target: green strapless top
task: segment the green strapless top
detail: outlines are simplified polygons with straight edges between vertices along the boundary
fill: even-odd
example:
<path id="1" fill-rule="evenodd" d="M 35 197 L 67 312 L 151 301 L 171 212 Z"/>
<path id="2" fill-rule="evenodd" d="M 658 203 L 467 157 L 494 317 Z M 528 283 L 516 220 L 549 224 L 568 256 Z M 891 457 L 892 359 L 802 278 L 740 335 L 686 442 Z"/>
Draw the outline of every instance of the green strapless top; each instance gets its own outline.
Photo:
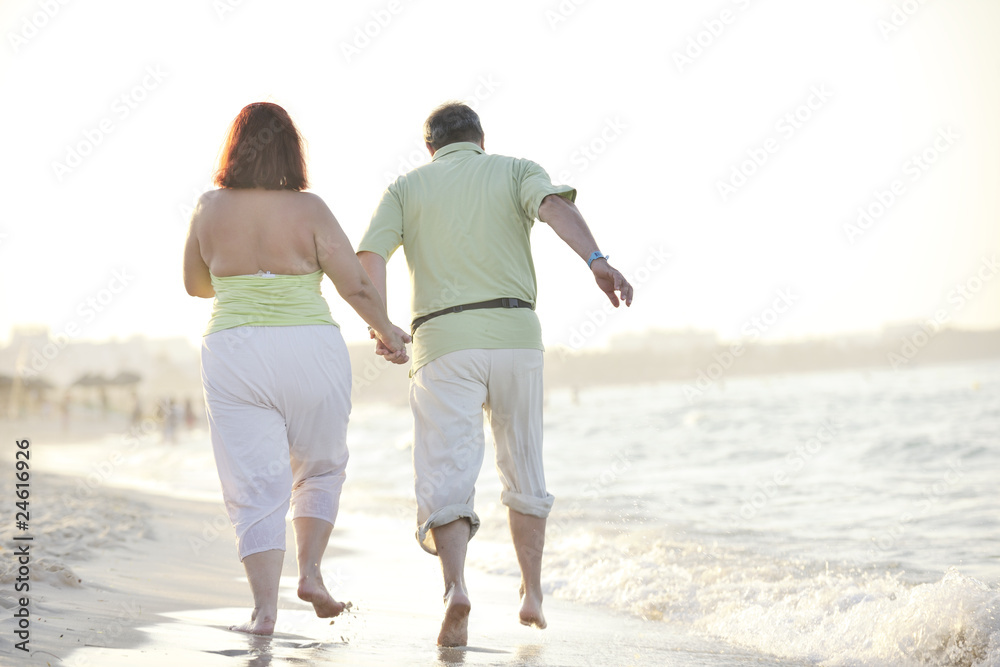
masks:
<path id="1" fill-rule="evenodd" d="M 323 324 L 339 326 L 332 318 L 328 305 L 319 290 L 323 274 L 322 270 L 310 274 L 288 275 L 265 273 L 250 275 L 219 277 L 210 274 L 215 296 L 212 315 L 205 335 L 226 329 L 244 326 L 286 326 Z"/>

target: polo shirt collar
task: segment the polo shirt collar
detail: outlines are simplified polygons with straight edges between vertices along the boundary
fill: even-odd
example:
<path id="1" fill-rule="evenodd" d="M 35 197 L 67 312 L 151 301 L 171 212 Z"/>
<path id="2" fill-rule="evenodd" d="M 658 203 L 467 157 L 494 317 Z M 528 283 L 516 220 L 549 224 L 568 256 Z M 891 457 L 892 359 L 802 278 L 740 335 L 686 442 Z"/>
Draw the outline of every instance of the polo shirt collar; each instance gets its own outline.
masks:
<path id="1" fill-rule="evenodd" d="M 456 142 L 447 145 L 436 151 L 431 161 L 435 161 L 440 158 L 455 152 L 465 150 L 472 150 L 480 154 L 485 154 L 485 152 L 478 144 L 470 142 Z"/>

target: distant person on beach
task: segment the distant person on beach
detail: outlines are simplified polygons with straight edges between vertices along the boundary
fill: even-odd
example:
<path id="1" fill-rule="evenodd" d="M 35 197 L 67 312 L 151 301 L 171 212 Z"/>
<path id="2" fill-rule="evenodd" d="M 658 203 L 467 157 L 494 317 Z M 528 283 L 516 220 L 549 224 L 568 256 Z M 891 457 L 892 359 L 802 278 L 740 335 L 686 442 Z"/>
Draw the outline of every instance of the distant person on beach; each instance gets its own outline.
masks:
<path id="1" fill-rule="evenodd" d="M 64 392 L 60 402 L 60 408 L 61 426 L 63 431 L 67 431 L 70 425 L 71 403 L 71 397 L 68 390 Z"/>
<path id="2" fill-rule="evenodd" d="M 529 236 L 536 217 L 545 222 L 585 261 L 598 285 L 616 308 L 620 299 L 630 306 L 633 290 L 621 273 L 609 265 L 575 204 L 575 189 L 552 184 L 546 172 L 535 162 L 485 153 L 483 132 L 478 115 L 463 103 L 447 103 L 434 110 L 424 124 L 424 141 L 433 161 L 397 178 L 384 193 L 359 247 L 358 257 L 384 299 L 387 260 L 402 245 L 410 272 L 413 346 L 410 399 L 415 425 L 413 458 L 418 515 L 417 540 L 425 550 L 440 557 L 445 587 L 445 615 L 437 642 L 441 646 L 466 645 L 470 602 L 464 574 L 467 545 L 481 523 L 473 508 L 474 487 L 484 454 L 483 409 L 490 421 L 509 524 L 521 574 L 519 621 L 543 629 L 541 566 L 546 520 L 555 499 L 546 489 L 542 463 L 542 344 L 539 322 L 535 313 L 536 283 Z M 391 356 L 392 349 L 377 341 L 376 353 Z"/>
<path id="3" fill-rule="evenodd" d="M 194 427 L 196 422 L 192 399 L 186 396 L 184 404 L 184 415 L 185 427 L 187 431 L 191 431 Z"/>
<path id="4" fill-rule="evenodd" d="M 131 428 L 135 429 L 141 424 L 143 416 L 142 404 L 137 392 L 133 391 L 132 393 L 133 407 L 131 415 L 130 424 Z"/>
<path id="5" fill-rule="evenodd" d="M 162 441 L 172 444 L 176 444 L 176 433 L 178 421 L 177 407 L 172 397 L 167 397 L 161 401 L 161 409 L 163 417 Z"/>
<path id="6" fill-rule="evenodd" d="M 215 181 L 220 188 L 203 194 L 193 214 L 184 256 L 184 283 L 189 295 L 216 299 L 200 353 L 210 433 L 227 511 L 236 532 L 237 549 L 252 590 L 255 608 L 248 622 L 230 629 L 261 635 L 273 634 L 285 543 L 285 516 L 291 505 L 297 550 L 299 598 L 312 604 L 319 618 L 335 617 L 345 609 L 326 589 L 319 568 L 337 515 L 347 460 L 346 431 L 350 411 L 351 373 L 347 348 L 319 288 L 323 275 L 329 276 L 341 297 L 369 324 L 390 362 L 405 363 L 407 335 L 389 322 L 382 299 L 362 268 L 344 231 L 321 198 L 301 191 L 308 186 L 300 136 L 286 110 L 272 103 L 254 103 L 243 108 L 230 128 Z"/>

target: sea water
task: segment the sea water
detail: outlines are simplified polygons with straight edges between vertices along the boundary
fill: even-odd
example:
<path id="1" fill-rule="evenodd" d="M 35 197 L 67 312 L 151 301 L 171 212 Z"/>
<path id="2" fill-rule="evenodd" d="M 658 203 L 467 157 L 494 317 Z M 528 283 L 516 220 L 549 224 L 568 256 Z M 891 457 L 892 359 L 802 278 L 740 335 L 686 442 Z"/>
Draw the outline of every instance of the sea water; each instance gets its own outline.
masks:
<path id="1" fill-rule="evenodd" d="M 546 482 L 557 500 L 548 524 L 543 580 L 547 595 L 615 609 L 781 658 L 833 665 L 1000 665 L 1000 362 L 991 361 L 900 370 L 835 372 L 729 379 L 697 397 L 681 383 L 587 388 L 574 394 L 551 392 L 545 415 Z M 409 418 L 365 406 L 356 411 L 350 485 L 345 491 L 345 506 L 394 513 L 410 511 Z M 498 480 L 488 451 L 476 498 L 483 526 L 470 548 L 470 564 L 494 573 L 518 575 L 510 552 L 485 546 L 508 542 Z"/>
<path id="2" fill-rule="evenodd" d="M 822 665 L 1000 665 L 1000 361 L 906 369 L 834 372 L 724 379 L 696 397 L 682 382 L 549 392 L 545 415 L 546 482 L 557 500 L 548 524 L 543 574 L 546 595 L 648 619 L 648 626 L 708 638 L 772 659 Z M 355 406 L 349 431 L 350 459 L 341 512 L 378 516 L 404 532 L 415 528 L 410 451 L 413 424 L 407 409 L 365 404 Z M 118 456 L 112 483 L 190 496 L 220 498 L 206 434 L 195 434 L 174 445 L 145 443 Z M 517 576 L 487 434 L 487 452 L 475 504 L 483 525 L 469 548 L 469 566 L 511 578 Z M 80 449 L 80 462 L 64 450 L 60 460 L 77 472 L 94 462 L 94 453 Z M 632 638 L 621 636 L 621 649 L 626 653 Z"/>

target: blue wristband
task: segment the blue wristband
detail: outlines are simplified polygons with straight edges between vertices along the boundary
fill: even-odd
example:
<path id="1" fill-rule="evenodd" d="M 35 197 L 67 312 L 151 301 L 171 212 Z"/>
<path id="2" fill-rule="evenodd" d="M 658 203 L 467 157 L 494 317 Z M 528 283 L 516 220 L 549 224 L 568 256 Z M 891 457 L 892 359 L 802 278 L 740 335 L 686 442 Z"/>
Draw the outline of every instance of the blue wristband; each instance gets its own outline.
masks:
<path id="1" fill-rule="evenodd" d="M 602 254 L 600 251 L 594 251 L 591 255 L 587 261 L 588 267 L 590 269 L 592 262 L 598 259 L 603 259 L 607 260 L 611 256 Z"/>

